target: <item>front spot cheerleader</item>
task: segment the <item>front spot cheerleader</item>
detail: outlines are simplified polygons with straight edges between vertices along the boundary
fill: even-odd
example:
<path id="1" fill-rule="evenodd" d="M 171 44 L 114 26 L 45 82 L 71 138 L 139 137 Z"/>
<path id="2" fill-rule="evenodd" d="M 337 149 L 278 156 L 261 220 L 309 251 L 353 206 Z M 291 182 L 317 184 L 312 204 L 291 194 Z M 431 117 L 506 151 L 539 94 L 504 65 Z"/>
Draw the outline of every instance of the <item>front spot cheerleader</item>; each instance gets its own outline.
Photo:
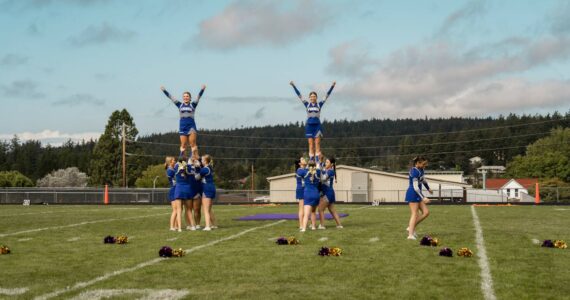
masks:
<path id="1" fill-rule="evenodd" d="M 175 217 L 175 230 L 182 232 L 182 206 L 184 201 L 190 199 L 191 192 L 190 189 L 190 184 L 188 178 L 186 157 L 180 158 L 178 163 L 174 166 L 176 183 L 175 188 L 175 193 L 174 208 L 176 212 Z"/>
<path id="2" fill-rule="evenodd" d="M 208 231 L 217 228 L 214 214 L 212 210 L 212 202 L 216 195 L 216 190 L 214 182 L 213 171 L 213 163 L 212 159 L 210 155 L 203 155 L 202 158 L 202 164 L 203 166 L 195 177 L 197 180 L 201 180 L 203 190 L 202 201 L 206 225 L 203 230 Z"/>
<path id="3" fill-rule="evenodd" d="M 304 213 L 304 182 L 303 178 L 299 174 L 299 170 L 306 169 L 307 165 L 307 161 L 303 156 L 301 158 L 295 161 L 295 166 L 296 188 L 296 200 L 297 198 L 299 208 L 298 213 L 299 225 L 299 229 L 303 229 L 302 225 Z M 314 228 L 316 224 L 316 214 L 311 214 L 311 220 Z"/>
<path id="4" fill-rule="evenodd" d="M 187 201 L 185 201 L 185 208 L 187 224 L 190 222 L 191 226 L 187 226 L 187 229 L 192 231 L 200 229 L 201 213 L 201 207 L 202 185 L 201 181 L 195 179 L 195 175 L 199 173 L 200 167 L 201 167 L 199 159 L 192 157 L 188 162 L 188 172 L 191 191 L 190 199 Z"/>
<path id="5" fill-rule="evenodd" d="M 170 187 L 168 195 L 168 200 L 171 202 L 172 212 L 170 220 L 170 231 L 176 231 L 176 219 L 177 211 L 175 203 L 176 198 L 175 197 L 175 187 L 176 183 L 175 176 L 176 172 L 174 168 L 176 161 L 174 157 L 168 156 L 165 160 L 165 168 Z"/>
<path id="6" fill-rule="evenodd" d="M 333 179 L 336 183 L 336 162 L 335 158 L 330 158 L 325 160 L 325 168 L 322 172 L 321 180 L 323 196 L 319 204 L 319 212 L 320 222 L 319 229 L 326 229 L 324 225 L 325 221 L 325 209 L 329 208 L 328 209 L 335 221 L 339 229 L 343 228 L 338 214 L 334 205 L 336 201 L 334 188 L 333 187 Z"/>
<path id="7" fill-rule="evenodd" d="M 321 170 L 314 161 L 309 161 L 307 169 L 299 169 L 297 174 L 303 178 L 304 182 L 304 211 L 302 227 L 300 230 L 301 232 L 305 232 L 307 226 L 308 220 L 310 214 L 315 214 L 320 198 L 319 186 L 321 174 Z M 315 226 L 313 222 L 313 230 Z"/>
<path id="8" fill-rule="evenodd" d="M 203 85 L 195 102 L 191 102 L 191 96 L 190 92 L 183 92 L 183 102 L 181 102 L 170 95 L 170 94 L 162 85 L 161 89 L 166 96 L 176 105 L 180 113 L 179 132 L 181 145 L 180 148 L 180 156 L 184 156 L 186 151 L 187 144 L 189 143 L 191 147 L 193 157 L 198 157 L 198 150 L 196 141 L 197 137 L 197 129 L 194 118 L 196 109 L 201 98 L 207 86 Z"/>
<path id="9" fill-rule="evenodd" d="M 424 169 L 428 164 L 427 158 L 420 156 L 413 159 L 413 166 L 410 170 L 409 175 L 409 187 L 406 193 L 406 203 L 408 201 L 411 212 L 409 226 L 407 229 L 408 233 L 407 239 L 416 240 L 416 234 L 415 230 L 418 224 L 425 220 L 429 215 L 429 211 L 427 205 L 430 200 L 422 193 L 422 185 L 428 190 L 430 194 L 434 194 L 429 187 L 424 177 Z M 419 211 L 421 211 L 421 215 L 419 215 Z"/>
<path id="10" fill-rule="evenodd" d="M 305 100 L 295 85 L 291 80 L 290 84 L 301 101 L 306 108 L 307 114 L 307 119 L 305 127 L 305 134 L 308 139 L 310 160 L 313 160 L 316 154 L 317 163 L 321 155 L 320 147 L 320 143 L 322 135 L 322 131 L 320 119 L 320 113 L 323 106 L 331 94 L 337 82 L 333 82 L 323 101 L 318 102 L 317 99 L 318 99 L 317 95 L 314 91 L 309 94 L 309 101 Z"/>

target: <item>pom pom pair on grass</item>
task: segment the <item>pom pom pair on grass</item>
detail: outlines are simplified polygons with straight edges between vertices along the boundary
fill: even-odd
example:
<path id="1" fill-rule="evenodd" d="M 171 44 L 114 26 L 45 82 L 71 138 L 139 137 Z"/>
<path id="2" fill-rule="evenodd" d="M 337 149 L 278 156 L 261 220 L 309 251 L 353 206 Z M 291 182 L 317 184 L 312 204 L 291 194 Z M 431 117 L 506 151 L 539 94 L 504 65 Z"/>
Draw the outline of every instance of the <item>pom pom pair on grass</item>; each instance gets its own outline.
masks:
<path id="1" fill-rule="evenodd" d="M 296 245 L 300 243 L 295 237 L 283 238 L 285 237 L 281 237 L 277 239 L 276 243 L 279 245 Z"/>
<path id="2" fill-rule="evenodd" d="M 425 235 L 420 241 L 420 245 L 425 246 L 430 246 L 435 247 L 439 245 L 440 243 L 439 239 L 428 235 Z"/>
<path id="3" fill-rule="evenodd" d="M 457 253 L 458 256 L 461 257 L 472 257 L 473 253 L 469 248 L 463 247 L 465 248 L 461 248 Z M 451 248 L 445 247 L 440 250 L 439 255 L 442 256 L 449 257 L 453 257 L 453 252 Z"/>
<path id="4" fill-rule="evenodd" d="M 567 244 L 562 240 L 558 240 L 552 241 L 554 240 L 544 240 L 541 246 L 544 247 L 552 248 L 565 249 L 567 248 Z"/>
<path id="5" fill-rule="evenodd" d="M 163 246 L 159 251 L 159 256 L 167 258 L 168 257 L 181 257 L 185 255 L 186 253 L 182 248 L 174 249 L 168 246 Z"/>
<path id="6" fill-rule="evenodd" d="M 341 256 L 342 254 L 342 249 L 337 247 L 330 247 L 332 248 L 327 247 L 323 247 L 319 250 L 318 255 L 323 256 Z"/>
<path id="7" fill-rule="evenodd" d="M 110 236 L 106 236 L 104 239 L 104 243 L 107 244 L 124 244 L 128 243 L 128 237 L 124 235 L 121 235 L 116 237 Z"/>

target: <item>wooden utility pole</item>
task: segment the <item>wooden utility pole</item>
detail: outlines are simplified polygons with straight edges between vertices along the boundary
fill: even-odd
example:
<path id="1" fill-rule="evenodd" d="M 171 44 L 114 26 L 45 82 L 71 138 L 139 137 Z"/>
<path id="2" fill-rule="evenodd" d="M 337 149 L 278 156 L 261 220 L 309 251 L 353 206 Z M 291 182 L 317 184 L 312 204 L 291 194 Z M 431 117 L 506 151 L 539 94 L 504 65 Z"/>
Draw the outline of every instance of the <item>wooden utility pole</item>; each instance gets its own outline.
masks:
<path id="1" fill-rule="evenodd" d="M 251 191 L 253 192 L 255 189 L 255 176 L 254 165 L 252 162 L 251 171 Z"/>
<path id="2" fill-rule="evenodd" d="M 126 187 L 127 185 L 126 178 L 126 126 L 124 122 L 123 121 L 122 128 L 122 171 L 123 187 L 127 188 Z"/>

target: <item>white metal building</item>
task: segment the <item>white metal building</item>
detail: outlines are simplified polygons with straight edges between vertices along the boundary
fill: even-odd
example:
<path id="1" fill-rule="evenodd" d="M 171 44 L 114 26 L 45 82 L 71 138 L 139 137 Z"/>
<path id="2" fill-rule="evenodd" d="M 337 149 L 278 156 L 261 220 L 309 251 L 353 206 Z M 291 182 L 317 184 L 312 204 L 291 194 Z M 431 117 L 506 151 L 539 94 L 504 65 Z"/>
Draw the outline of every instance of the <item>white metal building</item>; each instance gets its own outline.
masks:
<path id="1" fill-rule="evenodd" d="M 408 174 L 400 174 L 342 165 L 337 166 L 337 167 L 337 183 L 334 184 L 337 201 L 346 202 L 371 202 L 375 201 L 384 202 L 405 202 L 405 194 L 409 184 Z M 294 173 L 267 178 L 270 186 L 270 202 L 294 202 L 296 182 Z M 439 195 L 440 189 L 443 196 L 447 193 L 457 195 L 462 195 L 464 189 L 470 186 L 457 180 L 457 174 L 449 174 L 450 180 L 445 180 L 445 174 L 437 174 L 436 179 L 427 174 L 426 178 L 431 189 L 435 192 L 435 196 Z"/>

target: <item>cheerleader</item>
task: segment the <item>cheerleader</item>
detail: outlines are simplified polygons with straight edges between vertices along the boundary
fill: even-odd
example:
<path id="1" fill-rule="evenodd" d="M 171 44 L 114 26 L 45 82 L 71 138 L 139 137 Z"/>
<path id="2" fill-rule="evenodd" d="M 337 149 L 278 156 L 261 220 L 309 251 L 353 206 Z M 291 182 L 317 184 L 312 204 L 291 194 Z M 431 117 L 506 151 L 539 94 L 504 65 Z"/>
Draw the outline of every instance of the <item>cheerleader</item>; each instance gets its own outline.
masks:
<path id="1" fill-rule="evenodd" d="M 325 221 L 325 209 L 328 209 L 335 221 L 338 229 L 343 228 L 338 214 L 334 205 L 336 201 L 334 188 L 333 187 L 333 181 L 336 182 L 336 162 L 335 158 L 330 158 L 325 160 L 325 168 L 322 172 L 321 179 L 323 196 L 322 197 L 318 208 L 319 212 L 320 222 L 319 229 L 327 229 L 324 225 Z"/>
<path id="2" fill-rule="evenodd" d="M 331 94 L 337 82 L 333 82 L 323 101 L 318 102 L 317 94 L 314 91 L 309 94 L 309 101 L 305 100 L 295 85 L 293 81 L 289 83 L 294 89 L 295 92 L 305 107 L 307 112 L 307 119 L 305 127 L 305 135 L 308 140 L 310 160 L 314 160 L 316 153 L 316 161 L 318 162 L 321 156 L 320 145 L 321 138 L 323 135 L 320 119 L 320 113 L 323 106 Z"/>
<path id="3" fill-rule="evenodd" d="M 192 231 L 200 229 L 201 213 L 201 205 L 202 185 L 200 181 L 195 178 L 196 174 L 198 174 L 200 169 L 200 163 L 198 159 L 194 159 L 192 156 L 188 162 L 187 171 L 189 178 L 190 188 L 191 192 L 190 197 L 185 203 L 185 208 L 187 224 L 190 222 L 191 226 L 187 226 L 187 229 Z"/>
<path id="4" fill-rule="evenodd" d="M 304 211 L 302 227 L 299 232 L 305 232 L 307 226 L 309 215 L 316 214 L 316 210 L 319 203 L 320 195 L 318 188 L 320 181 L 321 171 L 315 161 L 309 161 L 307 169 L 299 169 L 297 174 L 303 178 L 304 184 Z M 313 223 L 313 230 L 315 226 Z"/>
<path id="5" fill-rule="evenodd" d="M 197 180 L 201 180 L 202 184 L 203 191 L 202 198 L 202 205 L 206 224 L 203 230 L 206 231 L 217 228 L 214 214 L 212 210 L 212 202 L 216 195 L 216 190 L 214 182 L 213 169 L 213 163 L 212 159 L 210 155 L 203 155 L 201 161 L 203 166 L 195 177 Z"/>
<path id="6" fill-rule="evenodd" d="M 307 168 L 307 163 L 305 158 L 301 156 L 301 158 L 295 161 L 295 170 L 296 170 L 295 174 L 296 180 L 296 198 L 298 202 L 298 206 L 299 208 L 298 213 L 299 225 L 299 229 L 302 229 L 302 225 L 304 213 L 304 183 L 303 179 L 299 174 L 299 170 Z M 315 229 L 316 223 L 316 214 L 311 214 L 312 228 Z"/>
<path id="7" fill-rule="evenodd" d="M 422 187 L 423 185 L 431 195 L 433 193 L 424 177 L 424 170 L 428 163 L 427 159 L 421 156 L 420 156 L 413 159 L 413 166 L 410 170 L 409 175 L 409 188 L 407 189 L 405 201 L 408 202 L 411 212 L 409 226 L 407 229 L 408 233 L 407 239 L 416 240 L 416 234 L 415 230 L 418 224 L 425 220 L 429 215 L 429 211 L 427 205 L 429 203 L 430 199 L 423 194 Z M 418 215 L 420 211 L 422 215 Z"/>
<path id="8" fill-rule="evenodd" d="M 190 199 L 191 192 L 190 189 L 190 184 L 188 178 L 186 157 L 180 158 L 178 163 L 174 166 L 176 183 L 175 188 L 175 201 L 174 199 L 176 213 L 175 220 L 175 229 L 180 232 L 182 231 L 182 209 L 183 201 Z"/>
<path id="9" fill-rule="evenodd" d="M 176 161 L 174 157 L 168 156 L 165 160 L 165 167 L 166 173 L 170 187 L 168 195 L 168 200 L 171 202 L 172 212 L 170 220 L 170 231 L 176 231 L 176 225 L 175 227 L 176 217 L 177 211 L 175 205 L 175 184 L 176 186 L 175 174 L 176 172 L 174 168 Z"/>
<path id="10" fill-rule="evenodd" d="M 181 141 L 180 152 L 180 157 L 185 155 L 187 144 L 189 143 L 191 147 L 193 157 L 198 157 L 198 149 L 196 141 L 197 137 L 197 129 L 194 117 L 195 117 L 195 112 L 199 102 L 206 88 L 203 84 L 195 102 L 191 102 L 192 98 L 191 94 L 187 91 L 183 93 L 183 103 L 176 99 L 162 86 L 161 89 L 166 96 L 176 105 L 179 110 L 180 116 L 179 127 L 180 143 Z"/>

